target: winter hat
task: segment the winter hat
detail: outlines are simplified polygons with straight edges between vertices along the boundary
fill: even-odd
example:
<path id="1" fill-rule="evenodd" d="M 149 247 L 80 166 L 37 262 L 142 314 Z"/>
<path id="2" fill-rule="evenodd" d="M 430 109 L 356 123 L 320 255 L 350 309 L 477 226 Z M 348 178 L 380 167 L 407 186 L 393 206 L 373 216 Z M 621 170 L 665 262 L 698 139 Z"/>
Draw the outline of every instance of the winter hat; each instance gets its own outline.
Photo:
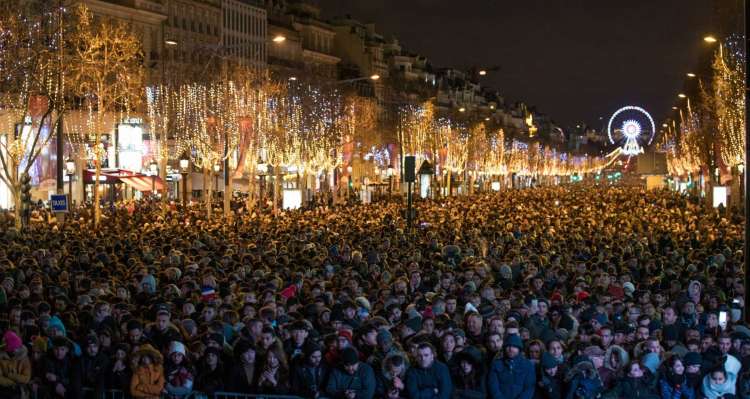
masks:
<path id="1" fill-rule="evenodd" d="M 591 358 L 592 357 L 603 356 L 605 355 L 605 351 L 598 346 L 594 345 L 590 346 L 589 346 L 584 349 L 584 353 L 587 357 Z"/>
<path id="2" fill-rule="evenodd" d="M 419 317 L 414 317 L 407 320 L 404 324 L 405 326 L 416 332 L 420 331 L 422 328 L 422 319 Z"/>
<path id="3" fill-rule="evenodd" d="M 509 335 L 505 342 L 505 347 L 515 347 L 519 349 L 519 350 L 523 350 L 523 344 L 522 340 L 520 336 L 516 334 L 511 334 L 513 335 Z"/>
<path id="4" fill-rule="evenodd" d="M 359 306 L 368 310 L 369 311 L 371 307 L 370 306 L 370 302 L 364 297 L 360 296 L 355 299 L 355 301 Z"/>
<path id="5" fill-rule="evenodd" d="M 702 357 L 700 353 L 696 352 L 688 352 L 684 357 L 684 364 L 687 368 L 687 366 L 696 365 L 701 365 L 702 363 Z"/>
<path id="6" fill-rule="evenodd" d="M 308 342 L 307 341 L 303 347 L 303 353 L 306 358 L 310 356 L 317 351 L 321 351 L 322 353 L 322 347 L 316 343 L 312 341 Z"/>
<path id="7" fill-rule="evenodd" d="M 358 361 L 358 355 L 355 349 L 351 347 L 346 347 L 342 352 L 341 357 L 342 363 L 344 366 L 353 365 L 357 363 Z"/>
<path id="8" fill-rule="evenodd" d="M 376 336 L 377 344 L 383 346 L 384 345 L 392 343 L 393 339 L 392 335 L 390 331 L 384 328 L 380 328 L 377 333 L 377 338 Z"/>
<path id="9" fill-rule="evenodd" d="M 353 339 L 351 331 L 347 330 L 340 330 L 337 336 L 346 338 L 349 342 L 352 342 L 352 338 Z"/>
<path id="10" fill-rule="evenodd" d="M 5 351 L 13 353 L 23 345 L 22 341 L 15 332 L 9 330 L 3 335 L 3 340 Z"/>
<path id="11" fill-rule="evenodd" d="M 38 336 L 33 339 L 32 345 L 32 349 L 37 352 L 45 353 L 47 350 L 47 346 L 48 340 L 41 336 Z"/>
<path id="12" fill-rule="evenodd" d="M 578 302 L 582 302 L 589 298 L 590 294 L 586 291 L 581 291 L 576 294 L 576 297 L 578 301 Z"/>
<path id="13" fill-rule="evenodd" d="M 635 290 L 635 287 L 633 283 L 631 282 L 626 282 L 624 283 L 623 284 L 623 288 L 625 295 L 629 295 L 628 296 L 632 295 Z"/>
<path id="14" fill-rule="evenodd" d="M 52 316 L 49 320 L 48 325 L 48 331 L 53 329 L 57 329 L 61 331 L 63 336 L 66 336 L 66 330 L 62 321 L 56 316 Z"/>
<path id="15" fill-rule="evenodd" d="M 186 350 L 185 345 L 180 342 L 176 341 L 172 341 L 170 344 L 168 353 L 170 355 L 174 353 L 179 353 L 183 355 L 184 357 L 186 354 Z"/>
<path id="16" fill-rule="evenodd" d="M 543 370 L 544 369 L 551 369 L 559 365 L 557 361 L 552 355 L 547 352 L 543 352 L 540 363 Z"/>

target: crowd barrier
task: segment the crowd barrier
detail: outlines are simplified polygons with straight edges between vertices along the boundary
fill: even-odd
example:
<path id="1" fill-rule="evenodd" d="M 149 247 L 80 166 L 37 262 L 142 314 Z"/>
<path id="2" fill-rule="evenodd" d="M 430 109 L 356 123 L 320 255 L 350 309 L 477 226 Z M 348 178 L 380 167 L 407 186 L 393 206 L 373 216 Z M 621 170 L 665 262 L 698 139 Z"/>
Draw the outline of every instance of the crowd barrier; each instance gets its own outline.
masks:
<path id="1" fill-rule="evenodd" d="M 211 394 L 207 394 L 200 392 L 192 392 L 191 394 L 179 397 L 181 399 L 305 399 L 294 395 L 279 395 L 257 394 L 247 394 L 232 392 L 218 392 Z M 102 397 L 96 397 L 93 389 L 87 388 L 83 388 L 82 393 L 82 399 L 128 399 L 132 397 L 121 390 L 107 390 Z M 163 395 L 160 398 L 165 399 L 175 398 L 175 396 Z M 39 399 L 38 395 L 31 395 L 31 399 Z M 322 397 L 318 399 L 328 399 Z"/>

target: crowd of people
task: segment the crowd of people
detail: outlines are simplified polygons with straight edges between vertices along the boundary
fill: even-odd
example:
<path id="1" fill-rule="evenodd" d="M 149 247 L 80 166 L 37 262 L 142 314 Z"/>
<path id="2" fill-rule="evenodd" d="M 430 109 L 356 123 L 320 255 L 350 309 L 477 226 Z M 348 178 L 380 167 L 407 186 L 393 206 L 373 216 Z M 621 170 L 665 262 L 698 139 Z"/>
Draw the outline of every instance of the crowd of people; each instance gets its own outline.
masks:
<path id="1" fill-rule="evenodd" d="M 495 398 L 502 399 L 647 398 L 680 399 L 750 397 L 750 330 L 743 322 L 743 216 L 730 210 L 719 213 L 674 192 L 619 187 L 569 186 L 506 191 L 417 202 L 417 226 L 408 230 L 399 200 L 272 213 L 240 207 L 232 219 L 208 219 L 201 207 L 162 206 L 146 201 L 105 211 L 105 221 L 95 229 L 89 209 L 75 210 L 60 224 L 39 216 L 26 230 L 15 230 L 11 214 L 0 215 L 0 398 L 109 398 L 112 391 L 133 398 L 213 397 L 217 392 L 326 398 Z"/>

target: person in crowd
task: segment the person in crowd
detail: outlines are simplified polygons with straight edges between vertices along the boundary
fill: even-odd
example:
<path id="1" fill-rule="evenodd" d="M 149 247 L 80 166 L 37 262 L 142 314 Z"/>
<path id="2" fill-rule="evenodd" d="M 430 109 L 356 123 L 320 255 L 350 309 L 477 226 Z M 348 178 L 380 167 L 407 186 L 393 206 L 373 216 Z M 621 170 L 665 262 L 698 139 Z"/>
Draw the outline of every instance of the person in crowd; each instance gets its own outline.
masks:
<path id="1" fill-rule="evenodd" d="M 719 399 L 717 398 L 732 399 L 737 395 L 737 389 L 736 382 L 741 368 L 741 364 L 737 359 L 730 355 L 725 355 L 722 362 L 710 369 L 703 379 L 701 390 L 702 397 L 709 399 Z"/>
<path id="2" fill-rule="evenodd" d="M 192 391 L 195 379 L 195 371 L 190 362 L 185 345 L 181 342 L 177 341 L 172 341 L 169 345 L 167 360 L 164 366 L 165 380 L 165 389 L 168 396 L 175 399 L 182 398 L 190 395 Z"/>
<path id="3" fill-rule="evenodd" d="M 436 360 L 434 347 L 429 343 L 425 342 L 417 346 L 416 364 L 409 368 L 406 374 L 406 390 L 410 398 L 424 398 L 447 399 L 451 397 L 453 388 L 448 367 L 443 363 Z"/>
<path id="4" fill-rule="evenodd" d="M 257 381 L 258 391 L 263 394 L 280 395 L 288 394 L 290 387 L 290 383 L 289 379 L 290 373 L 288 363 L 286 359 L 286 354 L 277 347 L 272 347 L 265 355 L 260 370 L 260 374 Z"/>
<path id="5" fill-rule="evenodd" d="M 324 394 L 325 390 L 325 383 L 328 376 L 329 370 L 326 364 L 322 362 L 323 355 L 321 346 L 313 342 L 307 342 L 303 348 L 302 357 L 295 361 L 292 367 L 291 386 L 291 392 L 296 395 L 309 398 L 317 398 Z"/>
<path id="6" fill-rule="evenodd" d="M 4 333 L 2 340 L 4 346 L 0 352 L 0 396 L 11 399 L 20 399 L 25 397 L 29 392 L 29 385 L 32 375 L 32 368 L 27 349 L 23 344 L 21 339 L 13 330 L 9 330 Z"/>
<path id="7" fill-rule="evenodd" d="M 688 383 L 685 372 L 685 367 L 683 359 L 678 355 L 672 355 L 662 366 L 662 370 L 659 374 L 659 390 L 661 399 L 678 399 L 682 398 L 689 399 L 693 399 L 697 396 L 694 388 Z"/>
<path id="8" fill-rule="evenodd" d="M 486 378 L 486 369 L 481 352 L 475 347 L 471 346 L 465 348 L 455 356 L 458 367 L 453 373 L 452 377 L 454 389 L 453 397 L 464 399 L 479 399 L 487 397 Z"/>
<path id="9" fill-rule="evenodd" d="M 221 360 L 222 354 L 221 350 L 215 347 L 206 347 L 197 369 L 197 376 L 195 380 L 195 389 L 203 393 L 208 394 L 224 391 L 226 387 L 226 375 L 224 369 L 224 365 Z"/>
<path id="10" fill-rule="evenodd" d="M 235 343 L 233 350 L 234 354 L 234 358 L 229 379 L 229 387 L 232 392 L 247 394 L 256 392 L 258 369 L 259 371 L 258 357 L 254 340 L 251 339 L 241 338 Z"/>
<path id="11" fill-rule="evenodd" d="M 132 360 L 132 365 L 133 373 L 130 388 L 130 392 L 133 398 L 144 399 L 158 399 L 164 393 L 165 379 L 163 365 L 163 358 L 160 352 L 158 351 L 149 344 L 142 344 L 133 355 Z"/>
<path id="12" fill-rule="evenodd" d="M 633 398 L 656 399 L 660 397 L 657 391 L 656 386 L 653 382 L 655 378 L 651 371 L 639 361 L 631 361 L 625 368 L 627 374 L 618 380 L 614 388 L 608 391 L 604 395 L 605 398 Z"/>
<path id="13" fill-rule="evenodd" d="M 559 371 L 560 366 L 556 358 L 548 352 L 543 352 L 538 368 L 537 375 L 537 385 L 534 397 L 536 399 L 562 399 L 564 392 L 563 378 Z"/>
<path id="14" fill-rule="evenodd" d="M 351 347 L 345 347 L 341 353 L 339 367 L 333 369 L 328 379 L 326 386 L 326 392 L 327 396 L 337 399 L 373 399 L 376 388 L 376 381 L 374 372 L 371 366 L 366 363 L 359 361 L 358 355 L 355 349 Z"/>
<path id="15" fill-rule="evenodd" d="M 94 398 L 103 398 L 106 387 L 106 376 L 109 369 L 110 358 L 99 350 L 99 338 L 94 334 L 90 334 L 85 339 L 85 345 L 83 349 L 83 353 L 78 362 L 76 369 L 75 377 L 76 381 L 80 381 L 81 386 L 92 388 L 94 393 Z"/>
<path id="16" fill-rule="evenodd" d="M 504 357 L 493 360 L 488 376 L 487 386 L 491 398 L 496 399 L 533 399 L 536 382 L 536 372 L 533 364 L 522 356 L 523 344 L 520 335 L 510 335 L 506 340 L 504 348 Z"/>

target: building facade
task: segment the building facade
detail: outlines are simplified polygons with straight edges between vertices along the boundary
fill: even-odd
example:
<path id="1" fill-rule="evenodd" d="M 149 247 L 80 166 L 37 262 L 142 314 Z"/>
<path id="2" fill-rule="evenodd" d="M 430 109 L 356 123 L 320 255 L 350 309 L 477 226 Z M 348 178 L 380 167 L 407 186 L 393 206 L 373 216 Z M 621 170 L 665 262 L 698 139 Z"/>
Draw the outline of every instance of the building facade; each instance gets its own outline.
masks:
<path id="1" fill-rule="evenodd" d="M 222 28 L 222 43 L 224 54 L 236 60 L 240 65 L 258 69 L 265 68 L 267 60 L 267 17 L 265 9 L 248 0 L 222 0 L 221 4 L 223 21 Z"/>

